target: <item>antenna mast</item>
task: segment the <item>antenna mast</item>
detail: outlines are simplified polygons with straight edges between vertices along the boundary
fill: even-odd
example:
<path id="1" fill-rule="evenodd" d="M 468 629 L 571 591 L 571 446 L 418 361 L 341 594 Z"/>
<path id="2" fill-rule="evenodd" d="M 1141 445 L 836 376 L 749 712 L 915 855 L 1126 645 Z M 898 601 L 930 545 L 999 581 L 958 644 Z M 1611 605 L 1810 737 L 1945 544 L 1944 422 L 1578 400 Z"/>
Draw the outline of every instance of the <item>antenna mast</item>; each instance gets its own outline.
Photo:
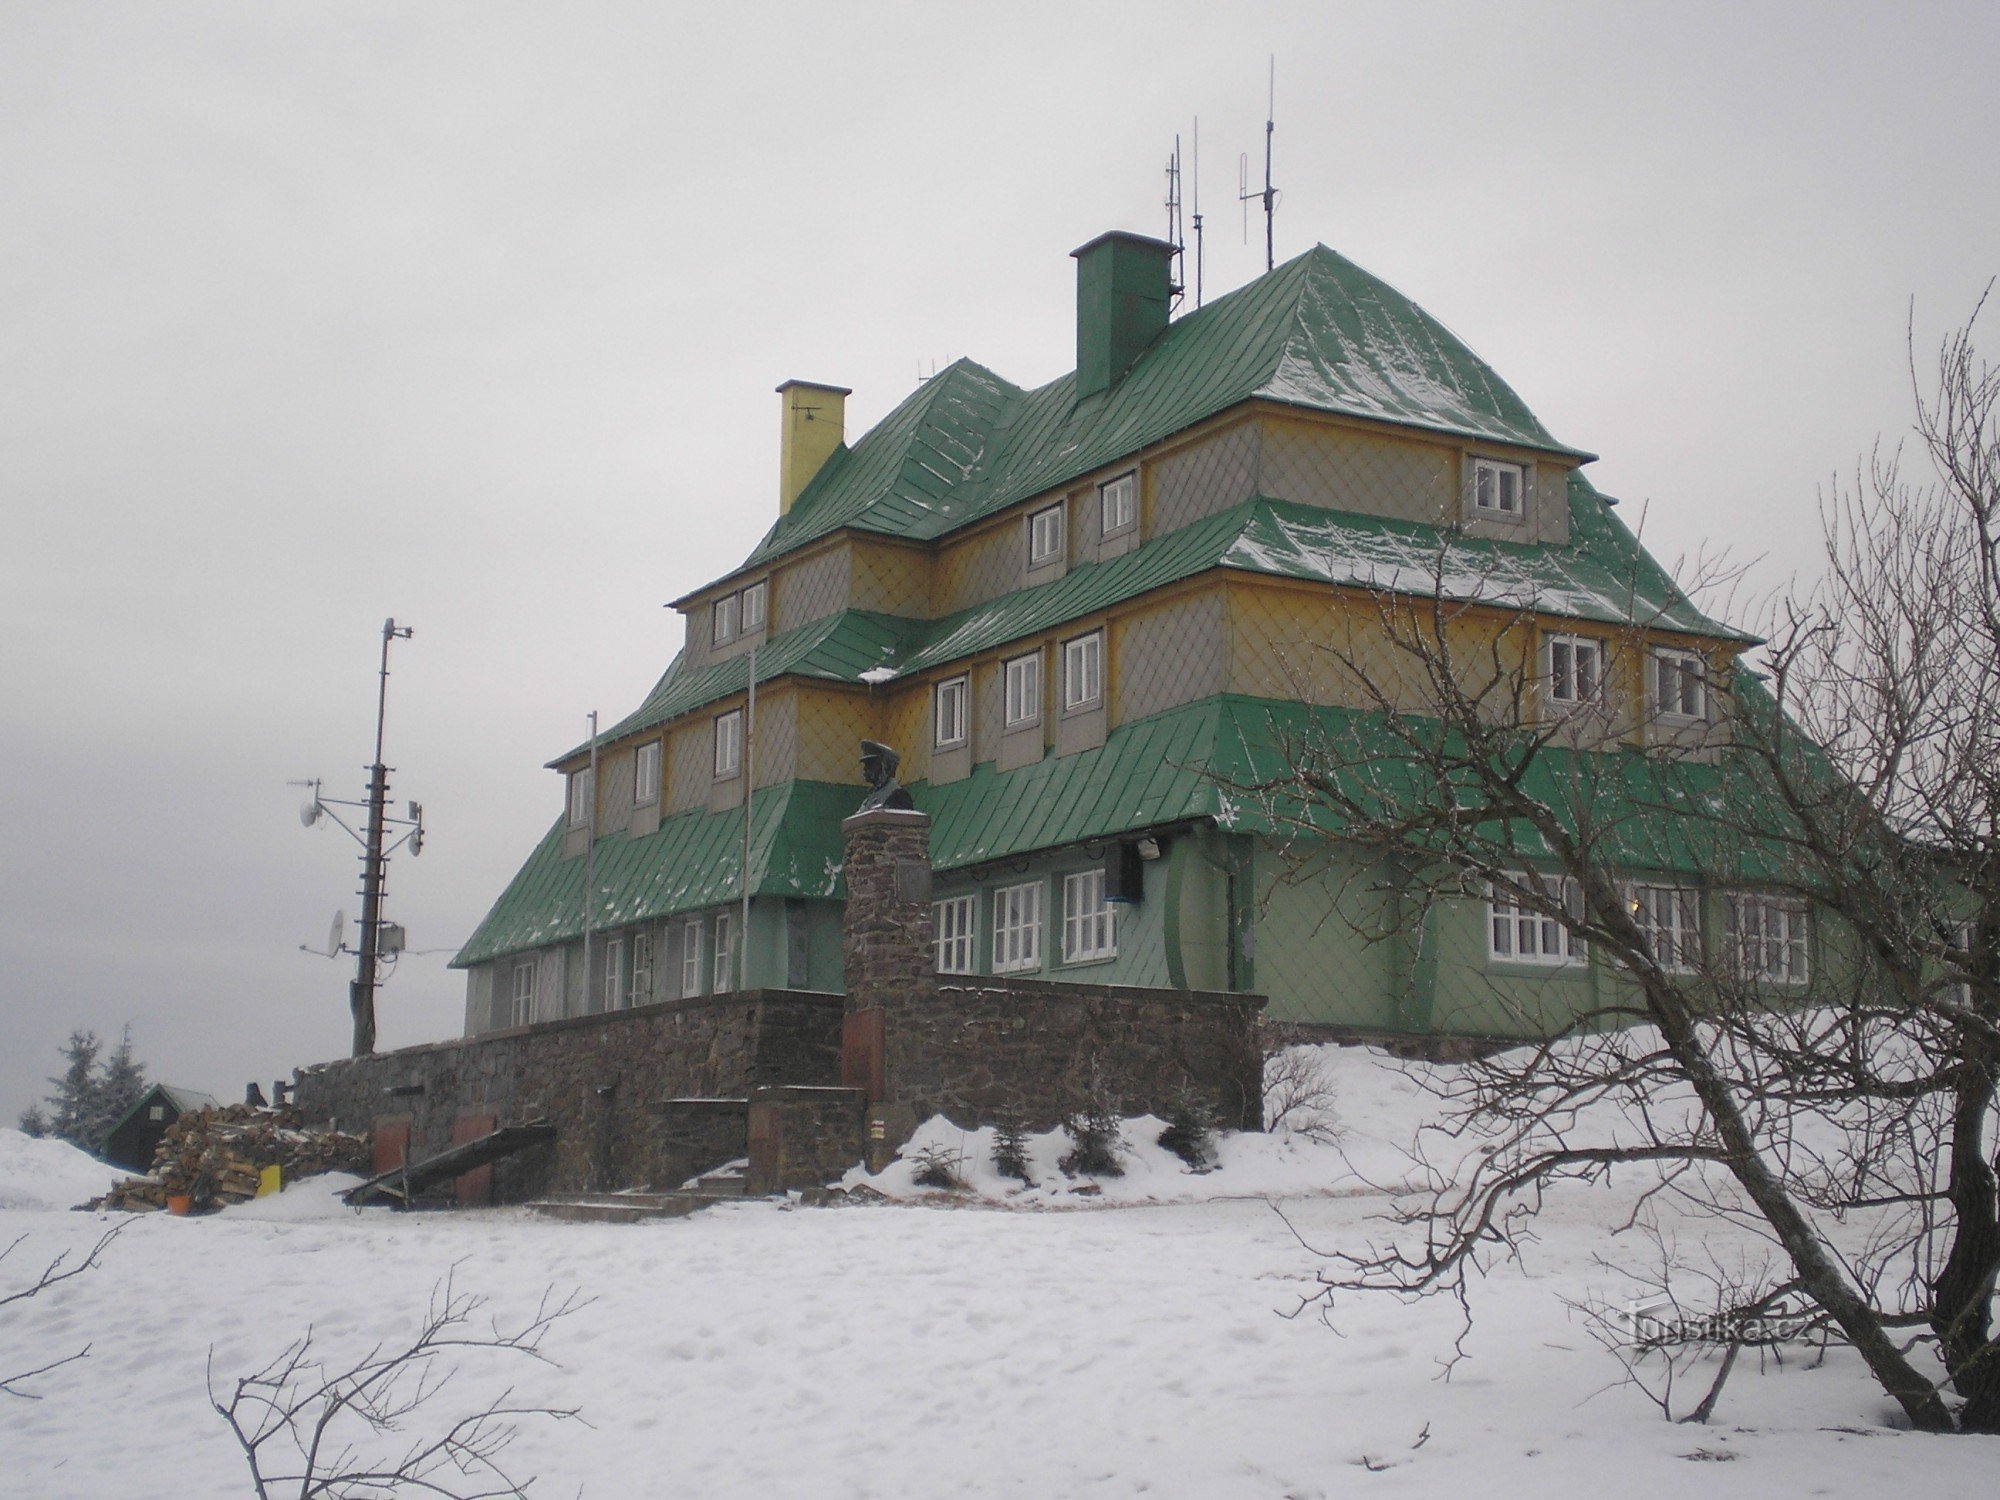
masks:
<path id="1" fill-rule="evenodd" d="M 1166 240 L 1173 248 L 1173 271 L 1169 281 L 1173 312 L 1177 311 L 1184 301 L 1187 281 L 1185 270 L 1185 246 L 1182 223 L 1181 174 L 1181 157 L 1180 138 L 1177 132 L 1173 150 L 1166 164 L 1167 196 L 1165 202 L 1167 215 Z"/>
<path id="2" fill-rule="evenodd" d="M 1199 206 L 1199 122 L 1196 116 L 1193 123 L 1191 189 L 1192 203 L 1191 224 L 1195 248 L 1195 300 L 1197 309 L 1202 305 L 1203 271 L 1203 218 Z"/>
<path id="3" fill-rule="evenodd" d="M 1279 195 L 1273 184 L 1273 146 L 1275 107 L 1275 55 L 1270 57 L 1270 70 L 1266 128 L 1264 185 L 1260 194 L 1249 191 L 1247 154 L 1239 156 L 1239 200 L 1245 204 L 1245 235 L 1247 240 L 1248 203 L 1261 198 L 1266 222 L 1267 273 L 1274 268 L 1274 221 L 1275 205 Z"/>
<path id="4" fill-rule="evenodd" d="M 350 984 L 350 1004 L 353 1020 L 352 1053 L 358 1058 L 374 1051 L 376 1028 L 374 999 L 378 981 L 378 946 L 380 934 L 380 912 L 386 878 L 386 856 L 383 848 L 388 769 L 383 762 L 384 732 L 390 643 L 397 638 L 408 639 L 414 634 L 410 626 L 398 627 L 392 616 L 383 626 L 378 685 L 378 707 L 374 760 L 369 770 L 366 832 L 364 836 L 362 905 L 356 978 Z"/>

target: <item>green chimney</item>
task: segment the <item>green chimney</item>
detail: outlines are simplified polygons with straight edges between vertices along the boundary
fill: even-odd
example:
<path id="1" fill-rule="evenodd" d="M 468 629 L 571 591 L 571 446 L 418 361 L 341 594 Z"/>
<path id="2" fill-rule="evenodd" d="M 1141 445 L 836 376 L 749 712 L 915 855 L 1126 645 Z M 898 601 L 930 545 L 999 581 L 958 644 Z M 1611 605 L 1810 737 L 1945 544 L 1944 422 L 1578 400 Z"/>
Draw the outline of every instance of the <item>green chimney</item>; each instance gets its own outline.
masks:
<path id="1" fill-rule="evenodd" d="M 1110 388 L 1168 324 L 1171 293 L 1172 244 L 1127 232 L 1113 230 L 1071 252 L 1078 263 L 1076 394 L 1080 399 Z"/>

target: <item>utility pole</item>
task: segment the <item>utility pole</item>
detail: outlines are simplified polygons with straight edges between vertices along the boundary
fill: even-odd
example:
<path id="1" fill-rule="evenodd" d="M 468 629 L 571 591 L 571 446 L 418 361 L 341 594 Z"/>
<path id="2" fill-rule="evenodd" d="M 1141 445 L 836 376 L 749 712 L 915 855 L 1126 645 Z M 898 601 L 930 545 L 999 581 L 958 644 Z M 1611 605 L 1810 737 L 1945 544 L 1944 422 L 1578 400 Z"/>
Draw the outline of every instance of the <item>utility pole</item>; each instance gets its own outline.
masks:
<path id="1" fill-rule="evenodd" d="M 386 876 L 384 830 L 389 768 L 383 763 L 389 648 L 393 639 L 409 639 L 413 633 L 411 627 L 398 627 L 392 616 L 384 623 L 378 679 L 378 707 L 374 757 L 369 776 L 363 859 L 362 906 L 356 976 L 350 987 L 350 1007 L 353 1019 L 352 1056 L 360 1057 L 374 1052 L 376 1034 L 375 999 L 380 929 L 380 912 Z"/>

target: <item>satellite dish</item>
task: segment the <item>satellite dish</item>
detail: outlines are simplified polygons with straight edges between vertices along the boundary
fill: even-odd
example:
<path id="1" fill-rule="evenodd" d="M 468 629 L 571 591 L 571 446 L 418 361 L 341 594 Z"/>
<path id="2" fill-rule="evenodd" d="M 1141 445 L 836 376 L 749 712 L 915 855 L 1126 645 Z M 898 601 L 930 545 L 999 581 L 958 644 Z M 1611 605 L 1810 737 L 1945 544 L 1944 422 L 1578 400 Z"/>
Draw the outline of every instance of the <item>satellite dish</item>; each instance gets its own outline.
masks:
<path id="1" fill-rule="evenodd" d="M 321 816 L 322 810 L 318 797 L 316 795 L 301 807 L 299 816 L 303 826 L 310 828 L 314 826 Z"/>
<path id="2" fill-rule="evenodd" d="M 344 909 L 337 909 L 331 923 L 328 942 L 328 957 L 334 957 L 340 954 L 346 920 Z"/>

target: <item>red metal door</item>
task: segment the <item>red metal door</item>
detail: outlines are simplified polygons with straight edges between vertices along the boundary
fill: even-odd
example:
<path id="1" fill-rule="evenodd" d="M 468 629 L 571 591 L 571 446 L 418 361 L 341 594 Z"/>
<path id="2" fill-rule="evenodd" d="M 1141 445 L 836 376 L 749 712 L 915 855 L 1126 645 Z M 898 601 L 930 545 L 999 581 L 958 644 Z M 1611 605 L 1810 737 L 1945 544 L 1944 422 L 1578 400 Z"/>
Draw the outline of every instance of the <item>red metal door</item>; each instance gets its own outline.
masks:
<path id="1" fill-rule="evenodd" d="M 372 1129 L 373 1171 L 377 1176 L 403 1166 L 407 1162 L 411 1130 L 410 1116 L 399 1116 L 377 1117 Z"/>
<path id="2" fill-rule="evenodd" d="M 456 1200 L 459 1207 L 489 1206 L 493 1200 L 493 1165 L 488 1163 L 456 1178 Z M 451 1139 L 453 1145 L 463 1144 L 491 1133 L 497 1127 L 497 1117 L 490 1113 L 462 1115 L 454 1122 Z"/>

